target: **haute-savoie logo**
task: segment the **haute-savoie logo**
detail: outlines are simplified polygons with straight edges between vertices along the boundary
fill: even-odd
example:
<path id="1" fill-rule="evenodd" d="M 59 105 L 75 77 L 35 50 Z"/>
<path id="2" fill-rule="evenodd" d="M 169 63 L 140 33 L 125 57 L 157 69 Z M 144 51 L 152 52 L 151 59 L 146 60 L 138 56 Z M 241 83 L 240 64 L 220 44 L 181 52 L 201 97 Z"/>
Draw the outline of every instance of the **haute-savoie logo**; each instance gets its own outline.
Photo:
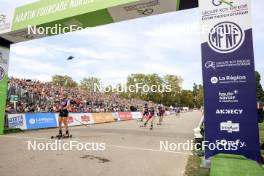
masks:
<path id="1" fill-rule="evenodd" d="M 222 4 L 226 4 L 230 6 L 233 6 L 233 1 L 231 0 L 212 0 L 213 5 L 216 6 L 221 6 Z"/>
<path id="2" fill-rule="evenodd" d="M 0 24 L 5 24 L 7 19 L 7 16 L 3 14 L 0 14 Z"/>
<path id="3" fill-rule="evenodd" d="M 236 50 L 243 44 L 245 36 L 244 32 L 241 28 L 240 26 L 235 23 L 231 22 L 221 22 L 214 26 L 210 31 L 208 41 L 209 39 L 209 45 L 214 51 L 222 53 L 228 53 L 232 52 Z"/>

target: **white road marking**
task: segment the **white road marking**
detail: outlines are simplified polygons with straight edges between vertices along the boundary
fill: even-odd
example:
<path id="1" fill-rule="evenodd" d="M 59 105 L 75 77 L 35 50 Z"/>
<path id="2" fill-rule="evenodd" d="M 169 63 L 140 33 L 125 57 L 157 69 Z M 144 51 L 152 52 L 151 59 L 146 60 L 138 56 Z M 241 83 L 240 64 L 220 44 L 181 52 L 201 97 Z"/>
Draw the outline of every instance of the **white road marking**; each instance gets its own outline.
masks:
<path id="1" fill-rule="evenodd" d="M 109 147 L 123 149 L 131 150 L 146 151 L 154 152 L 167 153 L 177 154 L 186 155 L 194 155 L 190 152 L 186 152 L 174 151 L 166 151 L 153 149 L 145 148 L 136 147 L 122 146 L 118 145 L 106 144 L 106 147 Z M 8 138 L 21 139 L 19 140 L 23 139 L 40 140 L 53 141 L 57 139 L 40 138 L 25 136 L 13 136 L 9 135 L 5 136 L 3 134 L 0 138 Z M 89 141 L 80 141 L 80 139 L 78 138 L 74 138 L 75 140 L 66 140 L 66 142 L 69 141 L 68 142 L 72 141 L 74 142 L 78 142 L 85 143 Z"/>

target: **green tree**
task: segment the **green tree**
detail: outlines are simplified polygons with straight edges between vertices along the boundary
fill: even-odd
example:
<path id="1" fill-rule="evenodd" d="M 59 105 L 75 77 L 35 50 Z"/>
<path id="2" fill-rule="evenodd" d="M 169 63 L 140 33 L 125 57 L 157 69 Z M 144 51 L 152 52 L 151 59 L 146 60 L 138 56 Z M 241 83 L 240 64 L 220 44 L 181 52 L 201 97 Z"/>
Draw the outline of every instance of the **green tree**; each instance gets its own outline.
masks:
<path id="1" fill-rule="evenodd" d="M 85 78 L 81 81 L 80 85 L 81 89 L 88 91 L 99 91 L 99 90 L 101 87 L 100 83 L 100 79 L 98 78 L 92 77 L 88 77 L 90 78 Z"/>
<path id="2" fill-rule="evenodd" d="M 129 87 L 136 86 L 138 83 L 143 84 L 147 84 L 146 77 L 146 75 L 141 73 L 136 73 L 138 74 L 132 74 L 128 76 L 127 81 L 127 87 Z M 146 92 L 145 94 L 144 91 L 140 89 L 141 90 L 135 91 L 128 91 L 128 95 L 126 95 L 130 98 L 139 98 L 145 100 L 147 100 Z"/>
<path id="3" fill-rule="evenodd" d="M 184 106 L 192 108 L 194 107 L 194 99 L 193 92 L 190 90 L 182 90 L 180 98 L 181 100 L 181 106 Z"/>
<path id="4" fill-rule="evenodd" d="M 181 88 L 183 80 L 181 77 L 174 75 L 165 75 L 164 78 L 164 82 L 165 86 L 169 86 L 171 87 L 171 91 L 163 93 L 163 100 L 162 98 L 163 104 L 164 104 L 168 106 L 172 105 L 174 106 L 178 106 L 180 103 Z"/>
<path id="5" fill-rule="evenodd" d="M 73 88 L 78 86 L 78 83 L 76 82 L 70 77 L 66 75 L 62 76 L 63 75 L 54 75 L 53 77 L 52 75 L 52 80 L 51 82 L 56 85 L 65 86 L 63 87 Z"/>
<path id="6" fill-rule="evenodd" d="M 138 74 L 133 74 L 128 76 L 127 81 L 127 87 L 134 86 L 138 86 L 136 85 L 143 87 L 145 84 L 145 88 L 147 87 L 151 88 L 151 90 L 147 91 L 144 88 L 140 89 L 139 88 L 137 92 L 129 92 L 128 94 L 124 95 L 123 96 L 123 97 L 134 98 L 138 98 L 142 99 L 146 101 L 150 101 L 166 105 L 175 105 L 179 103 L 180 101 L 180 94 L 181 90 L 182 78 L 178 76 L 174 75 L 165 75 L 164 77 L 160 76 L 157 74 L 148 74 L 136 73 Z"/>
<path id="7" fill-rule="evenodd" d="M 202 108 L 200 107 L 204 106 L 204 93 L 203 86 L 202 85 L 198 85 L 198 89 L 196 97 L 196 104 L 197 108 Z"/>
<path id="8" fill-rule="evenodd" d="M 202 106 L 203 106 L 204 99 L 203 92 L 203 86 L 201 85 L 197 85 L 195 82 L 193 86 L 193 91 L 194 103 L 195 107 L 200 108 Z"/>
<path id="9" fill-rule="evenodd" d="M 256 78 L 256 87 L 257 101 L 261 101 L 264 102 L 264 93 L 261 83 L 261 76 L 259 72 L 257 71 L 255 72 Z"/>

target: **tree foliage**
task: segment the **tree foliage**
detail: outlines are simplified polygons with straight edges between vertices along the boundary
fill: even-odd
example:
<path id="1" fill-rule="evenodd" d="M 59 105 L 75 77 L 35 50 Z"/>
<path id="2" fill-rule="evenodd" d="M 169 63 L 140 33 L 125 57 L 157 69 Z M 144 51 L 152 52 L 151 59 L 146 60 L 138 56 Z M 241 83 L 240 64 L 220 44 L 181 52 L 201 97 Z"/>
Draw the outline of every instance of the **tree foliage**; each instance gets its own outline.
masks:
<path id="1" fill-rule="evenodd" d="M 85 78 L 81 81 L 80 85 L 81 89 L 88 91 L 95 91 L 93 90 L 100 91 L 96 89 L 100 87 L 100 79 L 98 78 L 92 77 L 88 77 L 90 78 Z"/>
<path id="2" fill-rule="evenodd" d="M 195 107 L 200 108 L 203 104 L 203 86 L 195 84 L 193 86 L 193 90 L 182 90 L 182 84 L 183 80 L 180 76 L 168 74 L 163 76 L 161 76 L 155 73 L 151 74 L 136 73 L 129 75 L 125 84 L 119 84 L 113 87 L 110 85 L 106 87 L 112 87 L 112 91 L 124 98 L 130 99 L 132 98 L 141 99 L 146 101 L 150 101 L 158 104 L 162 104 L 168 106 L 187 106 L 191 108 Z M 105 87 L 101 87 L 102 86 L 99 78 L 93 77 L 84 78 L 80 83 L 79 87 L 83 90 L 91 92 L 92 91 L 99 91 L 104 90 Z M 52 84 L 73 88 L 78 86 L 77 82 L 75 82 L 72 78 L 68 76 L 54 75 L 52 78 Z M 133 91 L 124 88 L 124 87 L 128 88 L 132 86 L 136 89 Z M 148 87 L 153 89 L 143 89 Z M 135 87 L 140 87 L 138 89 Z"/>
<path id="3" fill-rule="evenodd" d="M 62 76 L 63 75 L 54 75 L 53 77 L 52 75 L 52 80 L 51 82 L 56 85 L 62 86 L 70 88 L 73 88 L 78 86 L 78 83 L 76 82 L 70 77 L 66 75 Z"/>
<path id="4" fill-rule="evenodd" d="M 257 101 L 261 101 L 264 102 L 264 93 L 261 83 L 261 77 L 258 71 L 255 72 L 256 78 L 256 87 Z"/>

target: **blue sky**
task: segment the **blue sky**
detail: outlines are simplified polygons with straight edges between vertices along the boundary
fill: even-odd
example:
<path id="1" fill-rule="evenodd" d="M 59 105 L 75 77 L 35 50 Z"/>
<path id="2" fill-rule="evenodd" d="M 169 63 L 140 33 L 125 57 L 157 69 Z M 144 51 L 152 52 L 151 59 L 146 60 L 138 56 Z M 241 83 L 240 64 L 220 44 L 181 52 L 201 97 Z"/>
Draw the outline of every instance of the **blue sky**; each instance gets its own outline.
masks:
<path id="1" fill-rule="evenodd" d="M 103 82 L 113 84 L 124 81 L 129 74 L 134 73 L 158 73 L 162 75 L 169 74 L 174 74 L 179 75 L 184 79 L 183 86 L 184 89 L 191 89 L 194 82 L 201 83 L 202 79 L 200 46 L 200 42 L 198 8 L 189 10 L 138 19 L 99 27 L 83 31 L 21 43 L 13 45 L 11 50 L 9 75 L 17 77 L 37 79 L 43 81 L 49 81 L 54 74 L 66 74 L 78 81 L 85 77 L 93 76 L 102 78 Z M 262 85 L 264 85 L 264 61 L 263 57 L 264 45 L 264 34 L 263 36 L 264 25 L 263 21 L 264 17 L 263 11 L 264 1 L 256 0 L 252 0 L 253 17 L 254 44 L 256 69 L 260 72 L 263 78 Z M 34 2 L 34 0 L 1 0 L 0 10 L 10 8 L 10 9 L 27 3 Z M 66 61 L 66 58 L 72 54 L 77 59 L 70 61 Z"/>

